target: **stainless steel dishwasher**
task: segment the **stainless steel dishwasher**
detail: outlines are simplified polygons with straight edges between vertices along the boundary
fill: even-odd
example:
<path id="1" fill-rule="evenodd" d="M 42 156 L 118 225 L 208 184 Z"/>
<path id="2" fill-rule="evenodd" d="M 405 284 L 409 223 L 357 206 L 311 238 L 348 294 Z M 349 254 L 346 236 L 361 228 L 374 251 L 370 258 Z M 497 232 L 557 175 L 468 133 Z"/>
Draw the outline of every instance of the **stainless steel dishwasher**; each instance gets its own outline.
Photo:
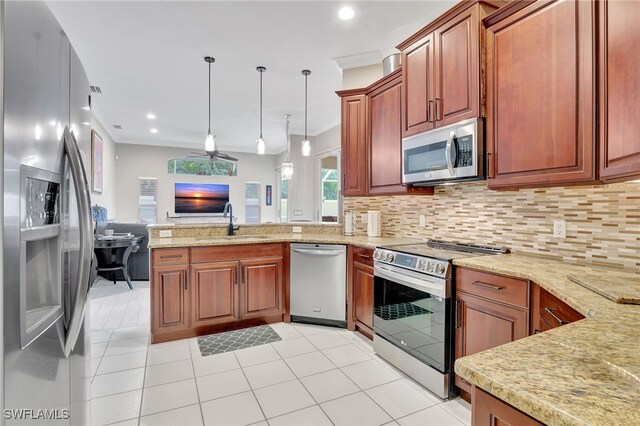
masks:
<path id="1" fill-rule="evenodd" d="M 346 327 L 346 246 L 342 245 L 310 244 L 292 243 L 291 247 L 290 266 L 290 310 L 292 321 L 332 325 Z"/>

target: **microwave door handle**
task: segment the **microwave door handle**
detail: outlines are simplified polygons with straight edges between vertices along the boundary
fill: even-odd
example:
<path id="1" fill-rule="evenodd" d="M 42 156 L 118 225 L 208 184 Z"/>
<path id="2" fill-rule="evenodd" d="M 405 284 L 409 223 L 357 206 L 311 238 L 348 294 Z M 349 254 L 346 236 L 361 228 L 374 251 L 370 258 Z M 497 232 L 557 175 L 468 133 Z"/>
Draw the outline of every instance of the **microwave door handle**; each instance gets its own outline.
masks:
<path id="1" fill-rule="evenodd" d="M 446 146 L 445 152 L 447 167 L 449 172 L 451 176 L 455 176 L 454 166 L 452 161 L 451 154 L 451 148 L 454 141 L 455 136 L 455 132 L 452 130 L 449 135 Z"/>
<path id="2" fill-rule="evenodd" d="M 71 311 L 69 323 L 66 333 L 64 345 L 64 354 L 68 358 L 75 346 L 82 327 L 86 308 L 88 291 L 90 282 L 93 251 L 93 230 L 90 206 L 90 197 L 86 175 L 76 140 L 67 125 L 64 131 L 64 144 L 76 193 L 80 238 L 80 258 L 75 293 Z"/>

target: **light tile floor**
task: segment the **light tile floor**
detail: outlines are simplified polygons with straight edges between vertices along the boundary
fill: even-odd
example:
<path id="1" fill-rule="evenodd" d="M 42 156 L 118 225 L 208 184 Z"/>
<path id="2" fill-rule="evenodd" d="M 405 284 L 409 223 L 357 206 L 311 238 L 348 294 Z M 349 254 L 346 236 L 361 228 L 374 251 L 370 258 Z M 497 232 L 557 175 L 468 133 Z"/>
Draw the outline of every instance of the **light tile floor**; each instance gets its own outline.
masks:
<path id="1" fill-rule="evenodd" d="M 368 425 L 391 424 L 437 426 L 470 425 L 470 409 L 467 403 L 459 399 L 443 402 L 399 371 L 375 355 L 369 342 L 358 334 L 339 329 L 307 325 L 281 323 L 271 325 L 283 340 L 274 343 L 206 357 L 201 356 L 195 338 L 153 345 L 149 345 L 149 282 L 135 282 L 132 292 L 123 281 L 116 284 L 102 279 L 90 290 L 92 338 L 92 424 L 145 425 Z"/>

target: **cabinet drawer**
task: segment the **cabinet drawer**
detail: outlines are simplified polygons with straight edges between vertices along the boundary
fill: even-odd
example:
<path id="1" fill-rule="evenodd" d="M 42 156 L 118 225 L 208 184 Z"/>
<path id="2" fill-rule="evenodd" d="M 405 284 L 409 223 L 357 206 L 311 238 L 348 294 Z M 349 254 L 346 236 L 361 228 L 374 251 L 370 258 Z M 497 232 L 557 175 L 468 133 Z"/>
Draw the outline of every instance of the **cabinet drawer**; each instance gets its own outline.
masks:
<path id="1" fill-rule="evenodd" d="M 220 246 L 195 247 L 191 249 L 191 264 L 217 261 L 231 261 L 243 259 L 266 257 L 283 257 L 283 243 L 268 243 L 266 244 L 225 245 Z"/>
<path id="2" fill-rule="evenodd" d="M 370 266 L 373 266 L 373 250 L 368 248 L 362 247 L 353 246 L 352 253 L 353 251 L 353 261 Z"/>
<path id="3" fill-rule="evenodd" d="M 550 293 L 541 288 L 540 291 L 540 310 L 539 314 L 541 319 L 553 328 L 566 324 L 577 321 L 585 317 Z"/>
<path id="4" fill-rule="evenodd" d="M 189 262 L 189 248 L 168 248 L 166 249 L 153 249 L 152 259 L 154 267 L 167 265 L 188 264 Z"/>
<path id="5" fill-rule="evenodd" d="M 529 292 L 527 280 L 511 278 L 462 268 L 456 269 L 456 285 L 457 291 L 462 291 L 493 300 L 517 306 L 528 309 L 529 305 L 528 298 Z"/>

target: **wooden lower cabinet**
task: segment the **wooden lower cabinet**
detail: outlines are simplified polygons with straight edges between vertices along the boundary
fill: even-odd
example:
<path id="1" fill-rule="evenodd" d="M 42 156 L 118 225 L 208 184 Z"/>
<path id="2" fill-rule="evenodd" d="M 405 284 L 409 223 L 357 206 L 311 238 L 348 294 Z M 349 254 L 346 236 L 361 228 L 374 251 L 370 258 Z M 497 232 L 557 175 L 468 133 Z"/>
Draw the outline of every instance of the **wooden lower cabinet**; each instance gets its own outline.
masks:
<path id="1" fill-rule="evenodd" d="M 472 426 L 538 426 L 543 424 L 502 401 L 474 386 L 472 392 Z"/>
<path id="2" fill-rule="evenodd" d="M 277 314 L 282 313 L 283 301 L 283 292 L 281 288 L 283 264 L 283 258 L 277 258 L 255 259 L 242 260 L 240 263 L 242 270 L 242 276 L 243 300 L 241 317 L 245 319 L 268 314 Z"/>
<path id="3" fill-rule="evenodd" d="M 191 266 L 191 286 L 192 326 L 212 325 L 239 320 L 237 301 L 238 297 L 238 262 L 214 262 L 198 264 Z"/>
<path id="4" fill-rule="evenodd" d="M 285 276 L 288 265 L 284 261 L 283 244 L 249 245 L 214 247 L 205 247 L 174 249 L 152 249 L 152 281 L 151 285 L 152 335 L 153 343 L 212 333 L 225 330 L 281 321 L 287 317 L 287 307 L 285 301 Z"/>
<path id="5" fill-rule="evenodd" d="M 483 351 L 528 336 L 529 326 L 529 313 L 527 299 L 529 292 L 529 281 L 516 279 L 461 268 L 456 271 L 456 318 L 455 341 L 455 355 L 456 359 Z M 468 395 L 471 391 L 471 384 L 455 374 L 455 384 Z"/>
<path id="6" fill-rule="evenodd" d="M 584 316 L 553 295 L 536 284 L 532 284 L 531 289 L 531 334 L 535 334 L 577 321 L 584 318 Z"/>
<path id="7" fill-rule="evenodd" d="M 188 272 L 188 265 L 171 265 L 153 268 L 152 294 L 154 294 L 152 310 L 153 314 L 152 321 L 152 327 L 159 332 L 179 331 L 189 329 Z"/>
<path id="8" fill-rule="evenodd" d="M 358 331 L 367 337 L 373 339 L 374 281 L 373 258 L 373 250 L 366 248 L 349 246 L 348 297 L 348 317 L 347 326 L 349 330 Z"/>

